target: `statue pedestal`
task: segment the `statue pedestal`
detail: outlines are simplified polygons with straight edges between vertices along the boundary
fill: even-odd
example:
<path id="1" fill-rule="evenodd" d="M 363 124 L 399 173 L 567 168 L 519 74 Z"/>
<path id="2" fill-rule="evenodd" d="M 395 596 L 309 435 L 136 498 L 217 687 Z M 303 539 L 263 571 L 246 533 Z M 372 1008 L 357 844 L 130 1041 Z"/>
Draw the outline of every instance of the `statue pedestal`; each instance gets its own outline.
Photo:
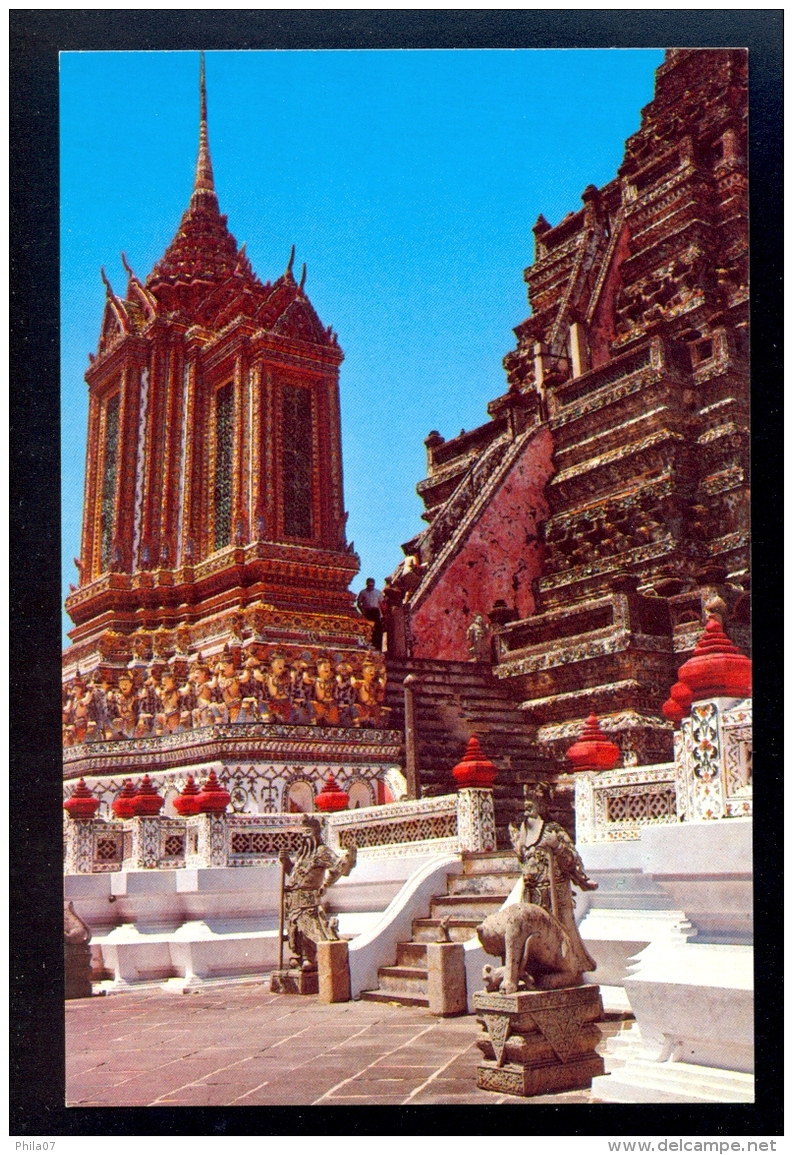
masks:
<path id="1" fill-rule="evenodd" d="M 520 991 L 514 994 L 478 992 L 474 995 L 474 1006 L 486 1034 L 476 1042 L 485 1057 L 477 1068 L 477 1086 L 481 1089 L 524 1096 L 538 1095 L 590 1087 L 594 1077 L 604 1073 L 604 1062 L 594 1049 L 602 1035 L 596 1021 L 603 1016 L 599 988 L 593 984 L 550 991 Z"/>
<path id="2" fill-rule="evenodd" d="M 270 987 L 271 993 L 284 993 L 304 995 L 317 995 L 319 990 L 319 977 L 317 971 L 304 971 L 297 969 L 284 969 L 271 972 Z"/>
<path id="3" fill-rule="evenodd" d="M 91 950 L 89 944 L 65 942 L 64 947 L 65 979 L 65 999 L 71 999 L 91 997 L 92 993 L 91 974 Z"/>
<path id="4" fill-rule="evenodd" d="M 317 943 L 318 984 L 319 1001 L 324 1003 L 350 1002 L 351 994 L 348 944 L 344 939 L 337 941 L 321 941 Z"/>
<path id="5" fill-rule="evenodd" d="M 456 942 L 427 943 L 426 950 L 428 978 L 429 1013 L 444 1017 L 465 1014 L 467 1009 L 467 997 L 464 944 Z"/>

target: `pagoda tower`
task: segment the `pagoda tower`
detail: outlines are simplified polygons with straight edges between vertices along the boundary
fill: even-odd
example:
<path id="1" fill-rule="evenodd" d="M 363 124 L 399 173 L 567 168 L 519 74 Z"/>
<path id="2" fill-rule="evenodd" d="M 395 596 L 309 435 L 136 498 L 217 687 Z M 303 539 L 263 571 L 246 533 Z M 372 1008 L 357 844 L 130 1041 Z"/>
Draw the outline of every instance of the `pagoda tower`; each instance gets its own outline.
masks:
<path id="1" fill-rule="evenodd" d="M 198 158 L 192 194 L 173 241 L 145 280 L 139 279 L 121 255 L 129 279 L 123 297 L 115 292 L 102 271 L 107 293 L 98 348 L 85 375 L 90 395 L 79 586 L 65 601 L 74 625 L 63 663 L 66 678 L 101 666 L 109 680 L 137 654 L 145 659 L 172 651 L 177 628 L 186 648 L 211 655 L 244 635 L 263 642 L 305 644 L 307 638 L 336 650 L 366 645 L 370 626 L 356 614 L 348 587 L 360 565 L 345 537 L 338 381 L 343 355 L 333 330 L 322 325 L 305 292 L 305 265 L 298 283 L 293 273 L 294 246 L 285 272 L 273 283 L 260 281 L 220 212 L 209 148 L 204 60 L 201 56 Z"/>
<path id="2" fill-rule="evenodd" d="M 233 811 L 257 814 L 310 811 L 330 774 L 354 807 L 390 800 L 386 778 L 401 758 L 401 734 L 388 728 L 383 657 L 369 646 L 372 624 L 356 612 L 349 585 L 360 564 L 345 536 L 338 380 L 343 355 L 332 329 L 323 327 L 305 292 L 305 265 L 298 283 L 293 273 L 294 247 L 285 272 L 273 283 L 261 283 L 220 212 L 209 148 L 204 60 L 201 56 L 198 158 L 194 186 L 175 237 L 144 282 L 121 256 L 129 278 L 124 296 L 117 296 L 103 272 L 106 298 L 98 349 L 86 373 L 89 395 L 88 439 L 79 586 L 65 602 L 74 624 L 63 660 L 64 778 L 81 779 L 107 819 L 120 793 L 157 793 L 169 818 L 179 815 L 178 798 L 196 793 L 195 782 L 219 782 Z M 247 863 L 253 850 L 245 836 L 234 843 Z"/>
<path id="3" fill-rule="evenodd" d="M 626 764 L 665 762 L 672 755 L 672 729 L 661 710 L 676 669 L 693 651 L 707 614 L 716 607 L 732 640 L 748 650 L 750 633 L 747 53 L 739 49 L 671 49 L 656 73 L 655 97 L 642 111 L 640 128 L 626 143 L 624 158 L 614 180 L 582 190 L 582 204 L 552 227 L 542 214 L 534 226 L 534 260 L 525 271 L 531 315 L 516 327 L 517 346 L 504 359 L 508 390 L 488 404 L 489 422 L 447 441 L 434 429 L 426 439 L 428 475 L 416 487 L 425 504 L 425 529 L 402 547 L 409 560 L 395 573 L 395 586 L 405 590 L 413 659 L 459 661 L 469 658 L 472 627 L 481 634 L 486 621 L 493 644 L 493 671 L 520 705 L 528 732 L 563 765 L 568 748 L 593 713 L 619 742 Z"/>

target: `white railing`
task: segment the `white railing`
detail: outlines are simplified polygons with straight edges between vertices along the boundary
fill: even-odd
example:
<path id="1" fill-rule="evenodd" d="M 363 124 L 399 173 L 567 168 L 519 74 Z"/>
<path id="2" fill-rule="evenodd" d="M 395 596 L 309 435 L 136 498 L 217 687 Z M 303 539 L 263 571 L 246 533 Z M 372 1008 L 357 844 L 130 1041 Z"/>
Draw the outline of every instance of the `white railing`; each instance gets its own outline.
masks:
<path id="1" fill-rule="evenodd" d="M 609 771 L 585 772 L 577 774 L 575 787 L 576 841 L 583 844 L 632 840 L 639 840 L 642 826 L 678 822 L 675 762 L 640 767 L 620 768 Z"/>
<path id="2" fill-rule="evenodd" d="M 752 701 L 721 698 L 701 701 L 694 704 L 675 735 L 675 762 L 576 774 L 576 839 L 581 844 L 640 839 L 642 827 L 658 824 L 704 822 L 753 815 L 752 748 Z"/>
<path id="3" fill-rule="evenodd" d="M 65 820 L 65 871 L 70 874 L 131 870 L 253 866 L 274 863 L 283 849 L 292 852 L 298 848 L 302 835 L 300 814 L 270 814 L 256 815 L 221 813 L 178 818 L 155 816 L 118 819 Z M 326 843 L 336 850 L 356 848 L 360 857 L 384 857 L 421 853 L 451 853 L 496 849 L 492 790 L 471 788 L 439 797 L 363 808 L 317 816 L 322 820 Z"/>

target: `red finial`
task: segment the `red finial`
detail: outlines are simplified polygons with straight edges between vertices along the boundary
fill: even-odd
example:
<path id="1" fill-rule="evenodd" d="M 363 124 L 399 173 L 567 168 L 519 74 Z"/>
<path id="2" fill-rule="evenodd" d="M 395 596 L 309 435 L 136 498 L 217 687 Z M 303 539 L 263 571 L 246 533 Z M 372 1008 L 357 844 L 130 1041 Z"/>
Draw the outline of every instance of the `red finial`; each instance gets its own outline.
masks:
<path id="1" fill-rule="evenodd" d="M 345 810 L 349 802 L 349 794 L 341 789 L 337 784 L 333 774 L 329 774 L 322 790 L 315 798 L 315 805 L 318 810 L 327 812 Z"/>
<path id="2" fill-rule="evenodd" d="M 473 734 L 470 739 L 462 759 L 453 769 L 452 773 L 456 780 L 459 788 L 470 787 L 491 788 L 498 773 L 497 767 L 486 756 L 482 750 L 477 736 Z"/>
<path id="3" fill-rule="evenodd" d="M 690 658 L 678 670 L 678 680 L 670 691 L 670 697 L 662 707 L 663 715 L 677 726 L 687 714 L 693 702 L 715 697 L 747 698 L 752 696 L 752 662 L 727 637 L 718 618 L 710 616 Z"/>
<path id="4" fill-rule="evenodd" d="M 746 698 L 752 695 L 752 662 L 730 641 L 716 617 L 710 617 L 690 659 L 678 670 L 678 679 L 691 689 L 693 702 L 715 697 Z"/>
<path id="5" fill-rule="evenodd" d="M 574 771 L 604 771 L 614 769 L 620 758 L 620 749 L 616 744 L 609 740 L 602 730 L 596 715 L 591 714 L 587 719 L 580 737 L 567 751 L 567 757 L 572 761 Z"/>
<path id="6" fill-rule="evenodd" d="M 662 712 L 667 719 L 678 725 L 689 712 L 693 699 L 692 691 L 684 682 L 678 681 L 671 687 L 669 699 L 663 705 Z"/>
<path id="7" fill-rule="evenodd" d="M 148 775 L 144 775 L 138 786 L 134 802 L 134 816 L 153 816 L 159 813 L 164 803 L 163 797 L 157 792 Z"/>
<path id="8" fill-rule="evenodd" d="M 127 779 L 124 783 L 122 789 L 116 797 L 112 804 L 112 810 L 115 816 L 120 819 L 126 819 L 132 817 L 135 812 L 135 805 L 136 791 L 131 779 Z"/>
<path id="9" fill-rule="evenodd" d="M 216 772 L 211 770 L 197 797 L 198 811 L 202 813 L 224 813 L 231 800 L 231 796 L 218 780 Z"/>
<path id="10" fill-rule="evenodd" d="M 185 817 L 199 813 L 199 805 L 198 801 L 199 793 L 199 788 L 196 784 L 192 775 L 188 775 L 186 782 L 181 792 L 173 801 L 174 808 L 180 816 Z"/>
<path id="11" fill-rule="evenodd" d="M 89 820 L 93 818 L 100 804 L 87 788 L 83 778 L 81 778 L 70 796 L 64 804 L 64 808 L 71 819 L 78 820 Z"/>

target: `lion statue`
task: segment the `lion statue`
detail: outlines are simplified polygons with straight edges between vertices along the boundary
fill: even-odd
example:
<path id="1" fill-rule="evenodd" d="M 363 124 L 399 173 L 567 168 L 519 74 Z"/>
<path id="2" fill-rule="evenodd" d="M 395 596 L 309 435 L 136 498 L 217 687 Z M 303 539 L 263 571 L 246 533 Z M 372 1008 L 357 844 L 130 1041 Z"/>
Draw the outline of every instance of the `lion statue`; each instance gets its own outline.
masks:
<path id="1" fill-rule="evenodd" d="M 495 912 L 477 927 L 477 935 L 486 953 L 502 958 L 502 967 L 487 965 L 483 968 L 483 977 L 487 991 L 500 991 L 507 994 L 516 993 L 521 982 L 529 989 L 551 990 L 581 985 L 583 974 L 572 941 L 559 921 L 539 905 L 528 903 L 517 903 Z"/>

